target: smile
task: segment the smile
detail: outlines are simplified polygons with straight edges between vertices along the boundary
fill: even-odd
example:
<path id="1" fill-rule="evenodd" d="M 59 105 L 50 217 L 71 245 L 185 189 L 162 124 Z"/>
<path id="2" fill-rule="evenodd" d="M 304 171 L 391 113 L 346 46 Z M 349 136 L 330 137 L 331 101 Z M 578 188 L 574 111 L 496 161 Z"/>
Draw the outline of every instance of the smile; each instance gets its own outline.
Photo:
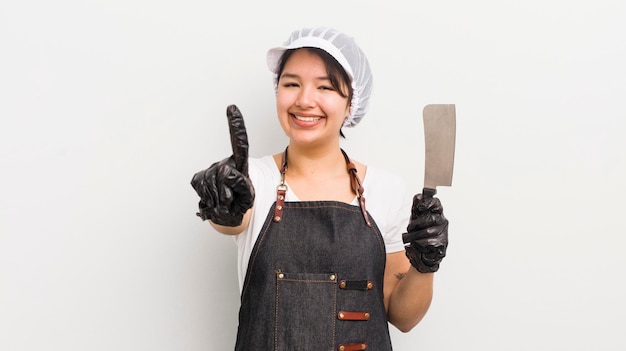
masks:
<path id="1" fill-rule="evenodd" d="M 301 116 L 297 115 L 291 115 L 294 116 L 297 120 L 305 122 L 314 122 L 319 120 L 323 117 L 316 116 L 318 117 Z"/>

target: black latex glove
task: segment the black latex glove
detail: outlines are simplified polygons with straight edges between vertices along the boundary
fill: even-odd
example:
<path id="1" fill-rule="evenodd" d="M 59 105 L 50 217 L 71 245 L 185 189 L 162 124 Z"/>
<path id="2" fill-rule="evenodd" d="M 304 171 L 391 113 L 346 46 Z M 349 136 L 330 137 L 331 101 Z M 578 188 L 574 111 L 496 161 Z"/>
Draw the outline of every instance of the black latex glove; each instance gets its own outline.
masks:
<path id="1" fill-rule="evenodd" d="M 217 224 L 227 226 L 237 226 L 241 224 L 245 213 L 254 203 L 254 189 L 248 175 L 248 139 L 242 114 L 234 104 L 227 107 L 227 115 L 229 126 L 233 155 L 221 161 L 214 163 L 208 169 L 198 172 L 193 176 L 191 184 L 200 198 L 198 216 L 204 220 L 208 219 Z"/>
<path id="2" fill-rule="evenodd" d="M 407 229 L 407 233 L 403 233 L 403 240 L 405 244 L 406 254 L 412 265 L 420 272 L 425 273 L 436 272 L 439 268 L 439 264 L 445 256 L 448 243 L 448 221 L 443 214 L 443 208 L 439 199 L 434 197 L 435 191 L 431 189 L 424 189 L 423 194 L 414 195 L 410 221 Z"/>

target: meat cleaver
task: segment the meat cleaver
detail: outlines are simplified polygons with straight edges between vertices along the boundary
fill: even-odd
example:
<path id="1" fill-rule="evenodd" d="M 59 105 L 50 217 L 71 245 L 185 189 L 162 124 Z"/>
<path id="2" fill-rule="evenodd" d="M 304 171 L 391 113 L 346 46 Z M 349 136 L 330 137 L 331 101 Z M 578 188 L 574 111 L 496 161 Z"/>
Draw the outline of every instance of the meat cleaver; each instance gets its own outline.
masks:
<path id="1" fill-rule="evenodd" d="M 424 197 L 431 197 L 435 195 L 437 186 L 451 186 L 452 180 L 454 162 L 455 146 L 456 124 L 456 113 L 454 104 L 429 104 L 424 107 L 423 112 L 423 118 L 425 142 L 425 163 L 424 188 L 422 193 Z"/>

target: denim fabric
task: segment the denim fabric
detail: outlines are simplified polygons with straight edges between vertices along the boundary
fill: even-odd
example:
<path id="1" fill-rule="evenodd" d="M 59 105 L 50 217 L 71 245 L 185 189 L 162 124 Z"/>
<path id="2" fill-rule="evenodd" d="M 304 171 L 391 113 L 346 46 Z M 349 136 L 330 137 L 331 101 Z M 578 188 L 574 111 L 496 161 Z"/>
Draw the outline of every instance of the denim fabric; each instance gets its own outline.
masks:
<path id="1" fill-rule="evenodd" d="M 385 249 L 382 237 L 377 226 L 368 227 L 358 206 L 332 201 L 286 202 L 281 222 L 272 222 L 275 203 L 270 211 L 251 255 L 242 292 L 236 350 L 287 351 L 310 350 L 336 350 L 339 344 L 366 342 L 369 350 L 383 351 L 392 350 L 383 300 L 383 279 L 385 263 Z M 342 280 L 367 280 L 375 282 L 373 290 L 340 290 L 338 282 Z M 368 311 L 372 317 L 366 321 L 352 321 L 338 320 L 338 311 Z"/>

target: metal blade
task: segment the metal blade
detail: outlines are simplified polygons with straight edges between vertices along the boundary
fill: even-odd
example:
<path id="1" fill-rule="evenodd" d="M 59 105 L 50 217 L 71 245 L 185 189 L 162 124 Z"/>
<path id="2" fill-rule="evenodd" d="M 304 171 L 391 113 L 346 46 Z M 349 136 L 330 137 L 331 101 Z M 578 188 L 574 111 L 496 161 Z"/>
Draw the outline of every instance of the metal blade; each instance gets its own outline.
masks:
<path id="1" fill-rule="evenodd" d="M 451 186 L 452 180 L 454 162 L 455 146 L 456 124 L 455 104 L 431 104 L 425 106 L 423 110 L 423 117 L 425 141 L 425 165 L 424 188 L 431 189 L 436 189 L 437 186 Z"/>

